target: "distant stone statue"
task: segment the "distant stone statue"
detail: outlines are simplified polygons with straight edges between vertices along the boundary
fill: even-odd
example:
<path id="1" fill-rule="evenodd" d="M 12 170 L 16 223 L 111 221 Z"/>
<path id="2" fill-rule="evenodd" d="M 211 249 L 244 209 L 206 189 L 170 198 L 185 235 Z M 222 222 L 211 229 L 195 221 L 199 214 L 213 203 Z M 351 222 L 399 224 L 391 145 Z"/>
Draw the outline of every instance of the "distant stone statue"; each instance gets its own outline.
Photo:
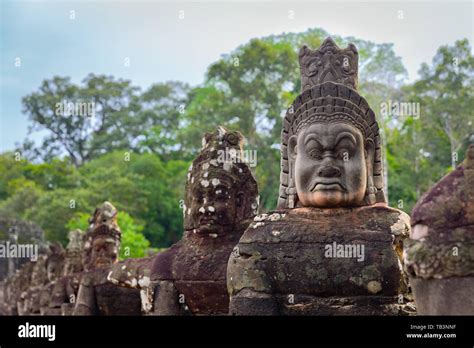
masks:
<path id="1" fill-rule="evenodd" d="M 112 265 L 118 261 L 121 237 L 121 232 L 117 222 L 117 211 L 113 205 L 108 202 L 104 202 L 100 208 L 97 208 L 91 221 L 91 225 L 85 239 L 85 249 L 90 250 L 86 255 L 85 260 L 86 270 L 81 279 L 77 300 L 73 314 L 76 315 L 140 315 L 140 298 L 139 291 L 135 289 L 128 289 L 115 286 L 107 281 L 107 276 Z"/>
<path id="2" fill-rule="evenodd" d="M 412 211 L 412 230 L 408 242 L 405 247 L 406 268 L 408 272 L 415 299 L 418 313 L 422 315 L 474 315 L 474 154 L 474 145 L 470 145 L 467 151 L 465 160 L 457 168 L 442 179 L 423 195 Z"/>
<path id="3" fill-rule="evenodd" d="M 58 279 L 63 272 L 64 266 L 64 250 L 59 243 L 52 243 L 49 249 L 48 256 L 46 264 L 47 276 L 48 283 L 44 285 L 41 291 L 40 298 L 40 311 L 41 315 L 61 315 L 60 309 L 50 308 L 49 303 L 50 305 L 51 296 Z"/>
<path id="4" fill-rule="evenodd" d="M 258 195 L 257 184 L 248 166 L 244 161 L 242 155 L 243 137 L 239 132 L 229 131 L 219 126 L 215 132 L 206 134 L 203 139 L 203 147 L 188 172 L 183 210 L 185 231 L 181 240 L 154 258 L 149 266 L 142 260 L 135 260 L 115 265 L 108 279 L 116 284 L 140 288 L 142 292 L 142 301 L 144 312 L 159 315 L 201 315 L 228 314 L 229 299 L 226 286 L 226 269 L 229 256 L 233 248 L 257 212 L 258 206 Z"/>
<path id="5" fill-rule="evenodd" d="M 47 255 L 41 253 L 34 264 L 31 278 L 31 282 L 30 287 L 25 296 L 25 305 L 26 307 L 25 314 L 30 315 L 40 315 L 40 302 L 41 292 L 44 286 L 47 282 L 47 271 L 46 267 L 47 261 Z"/>
<path id="6" fill-rule="evenodd" d="M 81 230 L 77 229 L 69 232 L 68 234 L 69 242 L 66 249 L 64 270 L 61 278 L 56 283 L 52 292 L 49 304 L 50 310 L 57 314 L 66 315 L 72 315 L 73 310 L 76 302 L 80 281 L 83 269 L 83 254 L 88 251 L 84 247 L 84 234 Z"/>
<path id="7" fill-rule="evenodd" d="M 17 301 L 17 307 L 18 315 L 27 315 L 26 298 L 27 292 L 31 283 L 31 280 L 34 264 L 33 262 L 26 262 L 19 271 L 19 286 L 15 292 L 20 295 Z"/>
<path id="8" fill-rule="evenodd" d="M 277 211 L 257 216 L 241 238 L 229 261 L 227 277 L 230 296 L 230 313 L 240 315 L 265 314 L 299 314 L 320 315 L 343 314 L 397 314 L 403 312 L 405 285 L 401 267 L 402 257 L 402 242 L 409 232 L 409 216 L 401 211 L 387 207 L 383 190 L 381 147 L 379 130 L 375 115 L 363 97 L 356 91 L 358 54 L 354 44 L 342 50 L 328 37 L 318 50 L 313 51 L 304 46 L 300 51 L 302 92 L 291 105 L 283 119 L 280 186 Z"/>

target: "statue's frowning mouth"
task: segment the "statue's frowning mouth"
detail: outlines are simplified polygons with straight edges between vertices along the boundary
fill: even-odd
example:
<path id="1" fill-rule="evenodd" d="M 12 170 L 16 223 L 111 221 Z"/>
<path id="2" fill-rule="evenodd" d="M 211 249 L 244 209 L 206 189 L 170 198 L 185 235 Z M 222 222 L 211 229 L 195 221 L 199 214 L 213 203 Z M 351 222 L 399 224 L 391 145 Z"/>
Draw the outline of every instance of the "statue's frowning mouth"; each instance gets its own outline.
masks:
<path id="1" fill-rule="evenodd" d="M 320 191 L 340 191 L 345 192 L 346 190 L 340 182 L 334 181 L 330 181 L 332 182 L 316 182 L 311 190 L 311 192 Z"/>

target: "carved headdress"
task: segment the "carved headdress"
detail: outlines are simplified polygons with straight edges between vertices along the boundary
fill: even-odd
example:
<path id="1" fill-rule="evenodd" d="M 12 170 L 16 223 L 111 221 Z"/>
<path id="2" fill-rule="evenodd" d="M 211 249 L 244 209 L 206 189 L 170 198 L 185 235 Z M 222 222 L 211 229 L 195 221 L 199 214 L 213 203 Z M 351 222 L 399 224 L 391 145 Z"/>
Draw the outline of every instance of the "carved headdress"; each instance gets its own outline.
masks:
<path id="1" fill-rule="evenodd" d="M 85 236 L 84 237 L 84 252 L 83 257 L 84 267 L 86 268 L 90 267 L 92 246 L 94 239 L 100 236 L 113 239 L 116 244 L 119 245 L 121 241 L 121 231 L 117 221 L 117 215 L 118 213 L 115 207 L 109 202 L 105 201 L 100 207 L 96 208 L 92 217 L 89 221 L 89 226 Z"/>
<path id="2" fill-rule="evenodd" d="M 202 149 L 189 168 L 185 190 L 184 213 L 184 226 L 185 230 L 189 230 L 199 227 L 194 225 L 191 215 L 191 209 L 193 197 L 196 187 L 201 188 L 216 186 L 218 182 L 227 182 L 230 186 L 238 191 L 243 193 L 243 220 L 251 218 L 256 215 L 258 208 L 258 191 L 256 181 L 249 167 L 242 156 L 244 138 L 240 132 L 236 131 L 230 131 L 219 125 L 214 133 L 206 133 L 202 140 Z"/>
<path id="3" fill-rule="evenodd" d="M 121 231 L 117 223 L 117 215 L 118 213 L 116 209 L 111 203 L 106 201 L 100 207 L 96 209 L 92 218 L 90 221 L 90 225 L 89 229 L 87 233 L 89 238 L 93 239 L 100 235 L 110 237 L 119 242 L 121 238 Z"/>
<path id="4" fill-rule="evenodd" d="M 371 196 L 368 201 L 372 204 L 378 202 L 385 202 L 385 197 L 383 191 L 383 175 L 379 129 L 374 112 L 369 106 L 365 99 L 358 94 L 357 89 L 358 63 L 358 53 L 356 48 L 352 43 L 346 49 L 340 49 L 331 38 L 327 38 L 318 50 L 312 50 L 304 46 L 300 49 L 299 57 L 301 77 L 302 92 L 294 101 L 288 110 L 283 121 L 283 126 L 281 138 L 281 169 L 278 208 L 287 208 L 292 206 L 296 191 L 293 179 L 293 170 L 290 166 L 288 151 L 288 141 L 290 137 L 297 134 L 299 130 L 317 121 L 336 122 L 346 122 L 360 130 L 365 142 L 370 141 L 374 144 L 374 161 L 371 173 L 368 173 L 367 194 Z"/>
<path id="5" fill-rule="evenodd" d="M 66 254 L 64 271 L 64 275 L 68 275 L 71 273 L 78 271 L 82 269 L 82 260 L 84 249 L 84 234 L 80 229 L 76 229 L 69 232 L 68 234 L 69 242 L 66 249 Z"/>

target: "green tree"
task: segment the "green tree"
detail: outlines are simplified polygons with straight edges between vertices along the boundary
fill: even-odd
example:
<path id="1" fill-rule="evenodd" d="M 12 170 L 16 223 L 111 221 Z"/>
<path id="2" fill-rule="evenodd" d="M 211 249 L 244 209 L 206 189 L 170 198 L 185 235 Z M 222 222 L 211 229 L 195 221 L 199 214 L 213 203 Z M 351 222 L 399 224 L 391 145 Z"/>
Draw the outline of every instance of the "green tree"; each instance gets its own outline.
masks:
<path id="1" fill-rule="evenodd" d="M 455 41 L 454 46 L 443 46 L 439 48 L 433 59 L 432 65 L 423 64 L 419 72 L 420 78 L 410 89 L 412 101 L 420 103 L 422 112 L 421 119 L 423 126 L 422 135 L 425 141 L 424 150 L 428 152 L 433 156 L 443 156 L 439 159 L 448 165 L 450 161 L 452 169 L 457 165 L 460 152 L 465 146 L 467 141 L 474 133 L 474 119 L 473 115 L 474 105 L 474 58 L 468 39 Z M 446 141 L 449 145 L 449 150 L 443 146 Z"/>
<path id="2" fill-rule="evenodd" d="M 69 78 L 59 77 L 43 81 L 39 90 L 23 98 L 24 110 L 32 122 L 29 133 L 40 130 L 48 130 L 47 136 L 39 147 L 27 139 L 23 145 L 23 151 L 31 158 L 38 158 L 48 161 L 55 157 L 67 156 L 76 167 L 101 155 L 119 149 L 137 152 L 150 151 L 159 155 L 166 159 L 179 149 L 176 134 L 180 124 L 180 116 L 186 103 L 188 85 L 172 81 L 153 85 L 143 93 L 129 81 L 102 75 L 90 74 L 82 81 L 82 85 L 73 84 Z M 74 111 L 68 109 L 69 105 L 77 107 Z"/>
<path id="3" fill-rule="evenodd" d="M 472 112 L 474 105 L 474 61 L 469 44 L 467 40 L 456 41 L 453 46 L 441 46 L 433 59 L 432 65 L 423 64 L 420 70 L 420 79 L 412 85 L 406 86 L 400 90 L 402 100 L 419 103 L 420 107 L 420 115 L 418 119 L 410 117 L 397 120 L 391 128 L 387 138 L 389 170 L 390 174 L 389 186 L 390 190 L 390 204 L 396 206 L 402 201 L 404 211 L 409 212 L 420 196 L 439 180 L 451 169 L 462 160 L 467 143 L 474 133 Z"/>

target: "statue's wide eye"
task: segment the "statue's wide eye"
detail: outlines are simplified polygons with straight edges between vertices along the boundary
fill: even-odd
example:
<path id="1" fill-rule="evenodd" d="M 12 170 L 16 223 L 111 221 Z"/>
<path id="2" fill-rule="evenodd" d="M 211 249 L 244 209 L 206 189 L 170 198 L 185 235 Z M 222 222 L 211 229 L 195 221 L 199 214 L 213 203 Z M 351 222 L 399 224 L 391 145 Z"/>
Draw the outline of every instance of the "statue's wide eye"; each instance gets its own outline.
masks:
<path id="1" fill-rule="evenodd" d="M 316 148 L 312 148 L 314 149 L 310 149 L 308 153 L 309 153 L 310 157 L 312 157 L 312 158 L 320 160 L 322 157 L 321 152 Z"/>

